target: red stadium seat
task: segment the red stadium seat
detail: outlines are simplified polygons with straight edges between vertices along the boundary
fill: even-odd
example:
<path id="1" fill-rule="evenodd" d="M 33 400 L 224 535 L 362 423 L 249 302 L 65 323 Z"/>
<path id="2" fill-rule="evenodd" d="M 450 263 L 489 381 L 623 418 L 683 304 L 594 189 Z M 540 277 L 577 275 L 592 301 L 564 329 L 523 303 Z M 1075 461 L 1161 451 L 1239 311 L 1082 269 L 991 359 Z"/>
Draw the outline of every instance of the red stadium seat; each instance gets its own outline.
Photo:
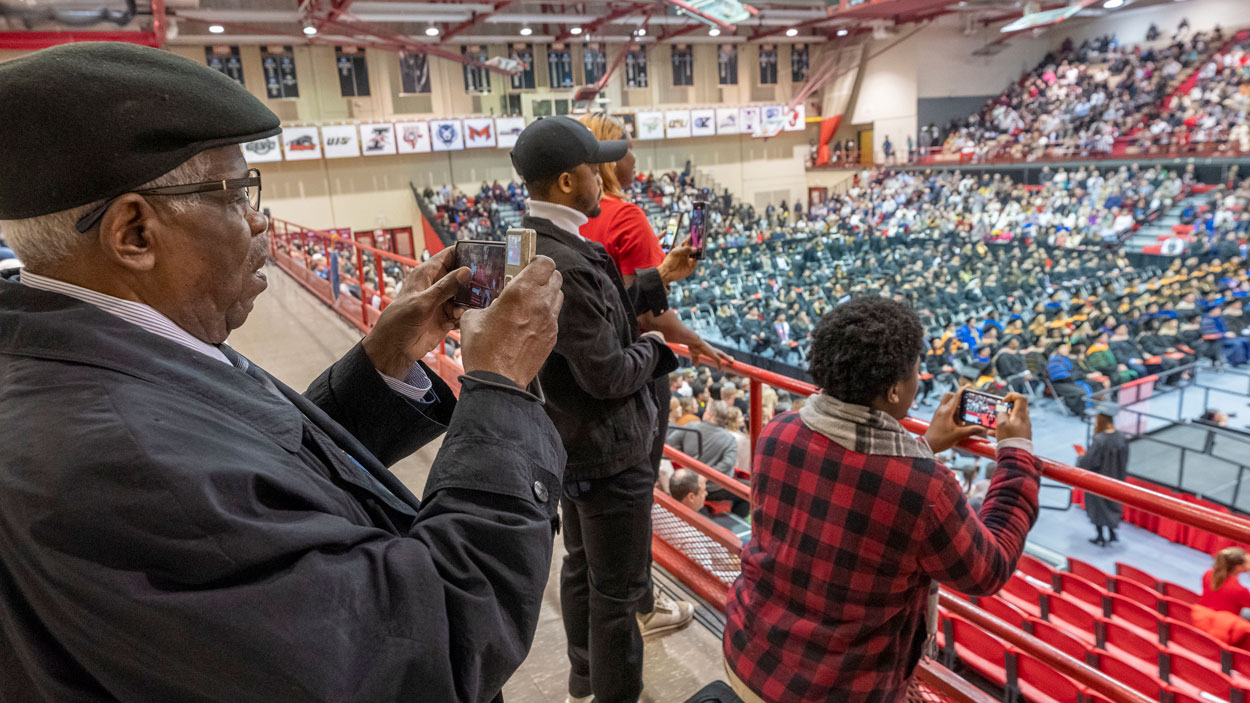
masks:
<path id="1" fill-rule="evenodd" d="M 1053 623 L 1034 618 L 1028 618 L 1026 625 L 1026 630 L 1035 637 L 1042 640 L 1077 660 L 1084 662 L 1089 649 L 1088 645 L 1074 637 L 1065 630 Z"/>
<path id="2" fill-rule="evenodd" d="M 1052 575 L 1055 571 L 1052 567 L 1038 559 L 1027 554 L 1022 554 L 1017 565 L 1017 570 L 1033 578 L 1048 584 L 1052 582 Z"/>
<path id="3" fill-rule="evenodd" d="M 1030 703 L 1073 703 L 1082 697 L 1084 690 L 1079 686 L 1050 666 L 1023 653 L 1015 652 L 1016 674 L 1016 686 L 1024 700 Z"/>
<path id="4" fill-rule="evenodd" d="M 1137 581 L 1142 584 L 1156 590 L 1159 588 L 1158 580 L 1152 575 L 1144 571 L 1120 562 L 1115 562 L 1116 575 L 1127 579 Z"/>
<path id="5" fill-rule="evenodd" d="M 952 627 L 955 653 L 962 662 L 982 676 L 1001 687 L 1007 684 L 1007 671 L 1006 660 L 1009 649 L 1004 643 L 952 613 L 949 617 Z"/>
<path id="6" fill-rule="evenodd" d="M 1104 614 L 1104 599 L 1107 595 L 1106 590 L 1093 584 L 1079 576 L 1068 572 L 1057 572 L 1055 578 L 1055 590 L 1072 599 L 1098 618 Z"/>
<path id="7" fill-rule="evenodd" d="M 1108 605 L 1106 617 L 1127 627 L 1137 630 L 1142 637 L 1152 641 L 1158 641 L 1160 615 L 1155 611 L 1115 594 L 1110 594 L 1107 599 Z"/>
<path id="8" fill-rule="evenodd" d="M 1250 652 L 1234 647 L 1227 647 L 1223 659 L 1223 671 L 1230 676 L 1237 687 L 1244 687 L 1250 686 Z"/>
<path id="9" fill-rule="evenodd" d="M 1159 596 L 1158 610 L 1164 617 L 1169 618 L 1188 625 L 1192 625 L 1192 605 L 1188 603 L 1184 602 L 1164 596 Z"/>
<path id="10" fill-rule="evenodd" d="M 1210 668 L 1220 668 L 1225 649 L 1225 645 L 1208 634 L 1192 626 L 1168 619 L 1164 619 L 1160 640 L 1169 652 L 1187 654 L 1199 660 Z"/>
<path id="11" fill-rule="evenodd" d="M 1097 652 L 1097 669 L 1117 681 L 1135 690 L 1156 701 L 1161 701 L 1166 684 L 1158 677 L 1138 668 L 1134 664 L 1127 662 L 1112 654 L 1105 652 Z"/>
<path id="12" fill-rule="evenodd" d="M 1105 619 L 1101 621 L 1102 631 L 1103 650 L 1112 654 L 1124 661 L 1136 664 L 1142 671 L 1159 673 L 1161 649 L 1155 641 L 1142 636 L 1136 629 L 1125 626 L 1113 620 Z"/>
<path id="13" fill-rule="evenodd" d="M 1090 646 L 1094 646 L 1097 641 L 1097 617 L 1079 605 L 1071 599 L 1061 594 L 1054 594 L 1047 597 L 1048 611 L 1047 620 L 1061 628 L 1065 632 Z"/>
<path id="14" fill-rule="evenodd" d="M 1158 601 L 1162 596 L 1158 591 L 1147 587 L 1138 582 L 1118 576 L 1108 577 L 1108 588 L 1111 592 L 1138 603 L 1152 610 L 1158 610 Z"/>
<path id="15" fill-rule="evenodd" d="M 1168 672 L 1167 683 L 1170 688 L 1203 699 L 1202 693 L 1209 693 L 1221 700 L 1229 701 L 1233 688 L 1231 679 L 1226 675 L 1210 668 L 1202 662 L 1183 654 L 1169 653 L 1165 659 Z"/>
<path id="16" fill-rule="evenodd" d="M 984 596 L 978 598 L 976 604 L 980 608 L 1020 629 L 1024 629 L 1025 620 L 1027 616 L 1017 607 L 1004 599 L 997 596 Z"/>
<path id="17" fill-rule="evenodd" d="M 1069 566 L 1068 570 L 1072 573 L 1085 579 L 1091 583 L 1101 586 L 1106 586 L 1108 579 L 1108 575 L 1103 571 L 1092 565 L 1074 558 L 1068 557 Z"/>
<path id="18" fill-rule="evenodd" d="M 1041 617 L 1041 601 L 1042 593 L 1040 589 L 1028 582 L 1019 574 L 1013 574 L 1005 586 L 997 595 L 1016 607 L 1027 615 L 1034 617 Z"/>
<path id="19" fill-rule="evenodd" d="M 1173 599 L 1192 605 L 1197 604 L 1199 598 L 1198 594 L 1188 589 L 1167 581 L 1160 582 L 1160 592 Z"/>

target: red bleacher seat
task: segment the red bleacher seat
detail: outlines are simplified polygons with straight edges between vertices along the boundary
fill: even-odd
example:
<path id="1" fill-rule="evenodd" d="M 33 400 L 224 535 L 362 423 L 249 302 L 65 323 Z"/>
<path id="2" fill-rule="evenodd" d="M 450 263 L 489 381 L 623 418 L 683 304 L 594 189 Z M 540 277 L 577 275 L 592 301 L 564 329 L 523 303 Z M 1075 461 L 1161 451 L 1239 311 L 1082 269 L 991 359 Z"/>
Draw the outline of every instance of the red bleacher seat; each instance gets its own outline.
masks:
<path id="1" fill-rule="evenodd" d="M 1128 627 L 1109 619 L 1103 619 L 1100 623 L 1102 634 L 1102 649 L 1118 657 L 1123 661 L 1135 664 L 1143 671 L 1159 673 L 1161 647 L 1152 639 L 1142 636 L 1137 629 Z"/>
<path id="2" fill-rule="evenodd" d="M 1081 577 L 1069 572 L 1057 572 L 1054 581 L 1056 591 L 1070 598 L 1097 617 L 1104 615 L 1104 599 L 1107 595 L 1106 590 L 1093 584 Z"/>
<path id="3" fill-rule="evenodd" d="M 1173 583 L 1166 581 L 1162 581 L 1159 589 L 1164 595 L 1179 601 L 1192 605 L 1196 604 L 1199 599 L 1198 594 L 1188 589 Z"/>
<path id="4" fill-rule="evenodd" d="M 1168 619 L 1164 619 L 1160 632 L 1160 640 L 1168 651 L 1190 655 L 1206 664 L 1210 668 L 1220 668 L 1225 649 L 1225 645 L 1208 634 L 1192 626 Z"/>
<path id="5" fill-rule="evenodd" d="M 1162 597 L 1160 593 L 1154 589 L 1145 586 L 1139 582 L 1117 576 L 1108 577 L 1108 587 L 1109 591 L 1140 604 L 1152 610 L 1158 610 L 1158 600 Z"/>
<path id="6" fill-rule="evenodd" d="M 1055 624 L 1070 635 L 1091 646 L 1096 645 L 1097 617 L 1079 605 L 1071 599 L 1061 594 L 1052 594 L 1047 597 L 1048 613 L 1048 621 Z"/>
<path id="7" fill-rule="evenodd" d="M 1009 649 L 1004 643 L 957 616 L 952 614 L 948 616 L 951 623 L 954 642 L 954 650 L 960 661 L 993 683 L 1001 687 L 1007 684 L 1007 673 L 1006 660 Z"/>
<path id="8" fill-rule="evenodd" d="M 1136 581 L 1153 589 L 1158 589 L 1159 585 L 1158 580 L 1150 574 L 1144 571 L 1118 561 L 1114 563 L 1116 568 L 1115 574 L 1123 578 Z"/>
<path id="9" fill-rule="evenodd" d="M 1056 624 L 1035 618 L 1028 618 L 1025 629 L 1034 636 L 1079 661 L 1086 662 L 1086 655 L 1089 650 L 1088 645 L 1074 637 Z"/>
<path id="10" fill-rule="evenodd" d="M 1155 611 L 1115 594 L 1109 594 L 1107 600 L 1108 607 L 1104 617 L 1118 622 L 1122 625 L 1138 631 L 1141 636 L 1151 641 L 1158 641 L 1160 615 Z"/>
<path id="11" fill-rule="evenodd" d="M 1227 647 L 1223 659 L 1223 671 L 1231 677 L 1235 685 L 1242 688 L 1250 686 L 1250 652 L 1234 647 Z"/>
<path id="12" fill-rule="evenodd" d="M 1032 703 L 1070 703 L 1080 700 L 1084 694 L 1084 689 L 1050 666 L 1022 652 L 1015 652 L 1016 686 L 1025 701 Z"/>
<path id="13" fill-rule="evenodd" d="M 1163 616 L 1189 625 L 1193 625 L 1192 618 L 1192 605 L 1188 603 L 1163 596 L 1159 596 L 1158 610 Z"/>
<path id="14" fill-rule="evenodd" d="M 1018 573 L 1012 575 L 1008 582 L 997 595 L 1018 608 L 1027 615 L 1041 618 L 1041 602 L 1042 592 L 1038 587 L 1030 583 Z"/>
<path id="15" fill-rule="evenodd" d="M 1201 699 L 1203 693 L 1208 693 L 1223 701 L 1229 701 L 1233 688 L 1231 679 L 1226 675 L 1210 668 L 1202 662 L 1183 654 L 1171 653 L 1166 656 L 1168 673 L 1167 682 L 1169 688 Z"/>
<path id="16" fill-rule="evenodd" d="M 1052 576 L 1054 569 L 1044 562 L 1027 554 L 1022 554 L 1017 565 L 1017 570 L 1033 578 L 1048 584 L 1052 582 Z"/>
<path id="17" fill-rule="evenodd" d="M 976 605 L 980 608 L 1020 629 L 1024 629 L 1024 624 L 1027 617 L 1024 612 L 1004 599 L 997 596 L 985 596 L 977 598 Z"/>
<path id="18" fill-rule="evenodd" d="M 1091 583 L 1101 586 L 1106 586 L 1108 579 L 1108 575 L 1100 569 L 1088 563 L 1069 557 L 1068 559 L 1070 572 L 1085 579 Z"/>
<path id="19" fill-rule="evenodd" d="M 1165 683 L 1158 677 L 1136 667 L 1133 663 L 1127 662 L 1112 654 L 1105 652 L 1097 652 L 1096 662 L 1098 669 L 1108 676 L 1156 701 L 1161 701 Z"/>

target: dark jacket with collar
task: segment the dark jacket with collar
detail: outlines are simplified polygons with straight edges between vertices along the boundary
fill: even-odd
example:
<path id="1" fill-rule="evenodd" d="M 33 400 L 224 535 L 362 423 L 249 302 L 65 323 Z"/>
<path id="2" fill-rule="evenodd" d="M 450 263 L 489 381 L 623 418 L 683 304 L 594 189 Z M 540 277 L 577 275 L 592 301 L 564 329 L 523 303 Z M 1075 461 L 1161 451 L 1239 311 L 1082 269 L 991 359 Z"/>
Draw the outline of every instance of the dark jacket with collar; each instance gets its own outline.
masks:
<path id="1" fill-rule="evenodd" d="M 388 390 L 358 345 L 300 394 L 275 381 L 280 398 L 244 372 L 138 328 L 86 303 L 0 279 L 0 496 L 0 701 L 389 701 L 394 700 L 491 701 L 524 658 L 532 642 L 552 552 L 553 526 L 564 457 L 552 424 L 526 395 L 466 378 L 458 405 L 449 388 L 427 369 L 440 401 L 421 407 Z M 385 468 L 445 431 L 446 435 L 420 502 Z"/>
<path id="2" fill-rule="evenodd" d="M 640 337 L 635 304 L 644 309 L 664 309 L 666 297 L 653 268 L 649 277 L 641 274 L 627 290 L 614 262 L 601 245 L 562 230 L 548 220 L 526 216 L 521 226 L 537 231 L 536 253 L 552 258 L 563 277 L 564 304 L 559 317 L 559 336 L 554 350 L 539 375 L 546 397 L 545 409 L 559 432 L 568 456 L 565 481 L 608 477 L 645 460 L 650 453 L 657 428 L 658 411 L 654 380 L 677 368 L 676 355 L 655 336 Z"/>

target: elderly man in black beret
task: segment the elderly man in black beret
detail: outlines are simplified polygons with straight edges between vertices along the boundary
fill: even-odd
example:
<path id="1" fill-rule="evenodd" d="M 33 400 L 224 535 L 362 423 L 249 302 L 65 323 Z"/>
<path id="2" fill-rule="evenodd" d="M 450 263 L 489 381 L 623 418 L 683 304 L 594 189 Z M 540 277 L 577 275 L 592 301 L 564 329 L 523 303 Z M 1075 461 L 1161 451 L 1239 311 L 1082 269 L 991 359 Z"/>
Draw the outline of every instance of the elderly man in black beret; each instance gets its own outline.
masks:
<path id="1" fill-rule="evenodd" d="M 268 220 L 259 210 L 260 173 L 248 170 L 237 144 L 279 133 L 279 119 L 228 78 L 165 52 L 127 45 L 94 43 L 54 48 L 0 65 L 0 227 L 27 268 L 0 278 L 0 627 L 0 699 L 28 701 L 492 701 L 530 649 L 549 568 L 565 452 L 539 401 L 524 390 L 554 346 L 563 280 L 549 259 L 537 258 L 488 309 L 459 313 L 448 301 L 468 270 L 454 268 L 447 251 L 414 270 L 368 336 L 299 395 L 223 344 L 263 292 Z M 460 400 L 420 359 L 456 325 L 462 330 L 464 368 Z M 445 438 L 420 501 L 385 468 L 444 432 Z"/>

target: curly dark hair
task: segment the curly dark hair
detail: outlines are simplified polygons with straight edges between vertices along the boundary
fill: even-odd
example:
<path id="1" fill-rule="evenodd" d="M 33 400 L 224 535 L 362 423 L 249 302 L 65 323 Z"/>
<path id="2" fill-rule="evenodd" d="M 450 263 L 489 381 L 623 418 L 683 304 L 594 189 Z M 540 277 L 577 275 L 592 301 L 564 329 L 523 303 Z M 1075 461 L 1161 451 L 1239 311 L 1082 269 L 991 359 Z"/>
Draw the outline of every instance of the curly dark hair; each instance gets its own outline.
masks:
<path id="1" fill-rule="evenodd" d="M 860 297 L 836 307 L 822 318 L 814 330 L 809 369 L 815 383 L 828 394 L 844 402 L 869 406 L 874 399 L 885 394 L 889 388 L 915 372 L 917 362 L 924 349 L 924 332 L 916 314 L 908 305 L 882 297 Z"/>

